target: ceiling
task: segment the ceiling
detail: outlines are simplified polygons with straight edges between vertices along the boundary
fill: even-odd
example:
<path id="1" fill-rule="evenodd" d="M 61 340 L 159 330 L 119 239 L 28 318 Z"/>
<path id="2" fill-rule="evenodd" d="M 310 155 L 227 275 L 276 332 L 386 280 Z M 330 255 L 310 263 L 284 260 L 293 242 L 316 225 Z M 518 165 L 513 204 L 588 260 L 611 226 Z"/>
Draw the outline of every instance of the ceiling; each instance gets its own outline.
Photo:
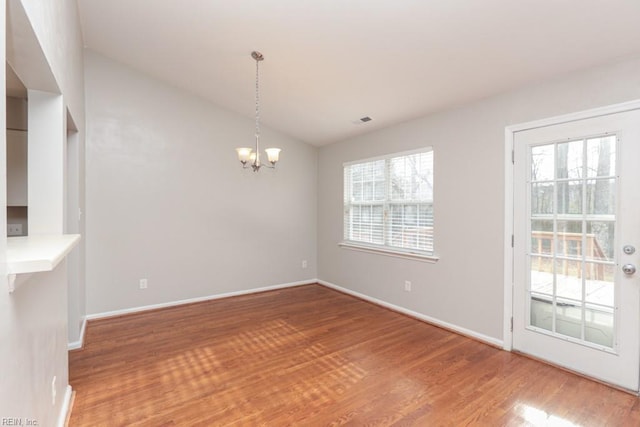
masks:
<path id="1" fill-rule="evenodd" d="M 6 95 L 10 97 L 21 98 L 27 99 L 27 89 L 23 84 L 9 64 L 7 62 L 5 69 L 6 75 Z"/>
<path id="2" fill-rule="evenodd" d="M 86 47 L 168 83 L 201 96 L 226 109 L 252 118 L 255 112 L 254 95 L 255 62 L 249 54 L 256 49 L 266 57 L 260 66 L 262 124 L 314 145 L 324 145 L 512 89 L 522 85 L 577 70 L 640 56 L 640 0 L 345 0 L 78 0 Z M 363 124 L 357 119 L 369 115 L 373 120 Z"/>

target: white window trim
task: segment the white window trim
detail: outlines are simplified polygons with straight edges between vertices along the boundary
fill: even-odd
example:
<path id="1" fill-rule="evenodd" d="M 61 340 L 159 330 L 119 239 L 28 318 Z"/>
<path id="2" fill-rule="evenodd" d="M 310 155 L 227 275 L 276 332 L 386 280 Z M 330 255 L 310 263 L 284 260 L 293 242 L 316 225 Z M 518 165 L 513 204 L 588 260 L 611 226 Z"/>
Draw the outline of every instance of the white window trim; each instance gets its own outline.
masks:
<path id="1" fill-rule="evenodd" d="M 431 263 L 436 263 L 439 259 L 435 252 L 429 253 L 407 249 L 398 248 L 387 246 L 370 244 L 363 242 L 344 240 L 338 243 L 338 246 L 346 249 L 387 256 Z M 394 153 L 346 162 L 343 163 L 343 170 L 352 165 L 370 162 L 415 154 L 423 153 L 427 151 L 433 152 L 433 147 L 429 146 L 411 150 Z M 434 206 L 433 198 L 429 203 Z"/>
<path id="2" fill-rule="evenodd" d="M 340 247 L 351 250 L 388 256 L 431 263 L 436 263 L 439 259 L 439 257 L 435 255 L 427 255 L 423 253 L 407 251 L 403 251 L 399 249 L 392 249 L 388 247 L 369 245 L 348 241 L 343 241 L 337 244 Z"/>
<path id="3" fill-rule="evenodd" d="M 346 162 L 343 163 L 343 168 L 353 165 L 391 158 L 396 157 L 408 156 L 414 154 L 418 154 L 423 153 L 426 151 L 433 151 L 433 146 L 428 146 L 417 149 L 406 151 L 377 156 L 373 157 Z"/>

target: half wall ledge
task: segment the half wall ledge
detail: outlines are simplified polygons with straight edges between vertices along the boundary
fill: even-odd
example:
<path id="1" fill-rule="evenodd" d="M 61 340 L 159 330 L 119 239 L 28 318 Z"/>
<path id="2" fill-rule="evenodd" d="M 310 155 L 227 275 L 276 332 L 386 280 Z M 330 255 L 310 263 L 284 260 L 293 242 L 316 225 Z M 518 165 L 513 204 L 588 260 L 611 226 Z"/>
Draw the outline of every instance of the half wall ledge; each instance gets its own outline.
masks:
<path id="1" fill-rule="evenodd" d="M 71 251 L 78 243 L 82 236 L 78 234 L 66 234 L 64 235 L 38 235 L 19 237 L 11 237 L 7 238 L 7 258 L 8 290 L 10 294 L 15 290 L 17 282 L 23 282 L 34 273 L 45 272 L 54 270 L 57 266 Z"/>

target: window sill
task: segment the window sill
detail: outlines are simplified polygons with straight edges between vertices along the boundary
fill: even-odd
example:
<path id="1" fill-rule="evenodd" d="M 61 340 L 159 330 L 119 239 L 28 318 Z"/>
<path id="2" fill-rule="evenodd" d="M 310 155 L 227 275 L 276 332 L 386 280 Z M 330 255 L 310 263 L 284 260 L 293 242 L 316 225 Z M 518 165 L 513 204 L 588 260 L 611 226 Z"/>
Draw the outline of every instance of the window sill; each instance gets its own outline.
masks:
<path id="1" fill-rule="evenodd" d="M 407 252 L 385 248 L 382 248 L 357 244 L 350 242 L 341 242 L 337 245 L 346 249 L 370 253 L 406 259 L 431 263 L 435 263 L 439 260 L 439 256 Z"/>

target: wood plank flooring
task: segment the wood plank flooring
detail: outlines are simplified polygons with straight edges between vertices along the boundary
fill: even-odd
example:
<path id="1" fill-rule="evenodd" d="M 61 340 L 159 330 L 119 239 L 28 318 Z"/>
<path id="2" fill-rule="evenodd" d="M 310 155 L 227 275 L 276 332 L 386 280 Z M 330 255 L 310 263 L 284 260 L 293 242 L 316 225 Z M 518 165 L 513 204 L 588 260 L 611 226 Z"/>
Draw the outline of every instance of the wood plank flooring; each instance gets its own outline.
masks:
<path id="1" fill-rule="evenodd" d="M 573 426 L 640 426 L 640 399 L 628 394 L 516 354 L 509 353 L 318 285 L 305 286 L 200 303 L 90 322 L 87 329 L 84 349 L 70 352 L 70 382 L 76 393 L 69 426 L 323 426 L 327 425 L 410 426 L 493 426 L 550 425 Z"/>

